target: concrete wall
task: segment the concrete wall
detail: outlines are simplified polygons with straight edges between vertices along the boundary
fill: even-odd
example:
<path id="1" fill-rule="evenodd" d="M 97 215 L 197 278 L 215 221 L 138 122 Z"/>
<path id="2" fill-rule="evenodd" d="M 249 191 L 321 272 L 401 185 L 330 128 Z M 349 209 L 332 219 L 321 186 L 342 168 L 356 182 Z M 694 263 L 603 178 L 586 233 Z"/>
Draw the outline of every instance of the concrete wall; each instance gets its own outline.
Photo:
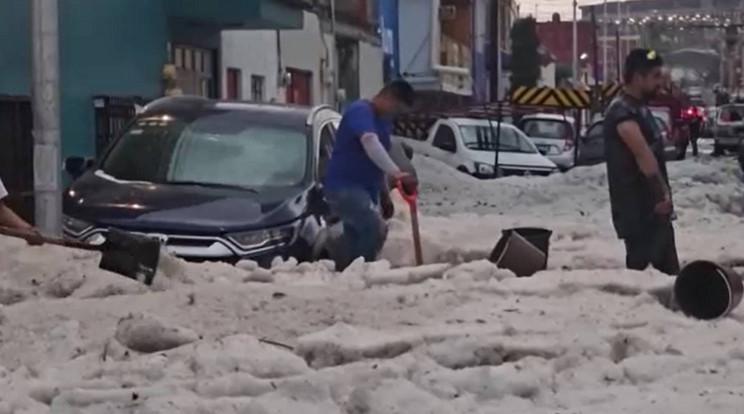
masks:
<path id="1" fill-rule="evenodd" d="M 241 98 L 248 101 L 251 97 L 251 75 L 265 76 L 265 99 L 277 98 L 278 76 L 278 60 L 276 36 L 276 31 L 224 31 L 222 35 L 222 68 L 225 72 L 229 68 L 236 68 L 241 70 Z M 222 96 L 227 96 L 227 89 L 226 76 L 222 75 Z"/>
<path id="2" fill-rule="evenodd" d="M 360 72 L 359 76 L 360 82 L 360 98 L 372 98 L 383 86 L 384 54 L 381 48 L 365 42 L 360 42 L 359 47 L 359 53 L 360 63 L 359 68 Z"/>
<path id="3" fill-rule="evenodd" d="M 431 81 L 434 74 L 431 70 L 431 43 L 430 39 L 431 23 L 431 0 L 407 0 L 399 2 L 399 22 L 407 22 L 399 26 L 399 35 L 400 71 L 402 75 L 412 82 L 417 83 L 425 81 Z"/>
<path id="4" fill-rule="evenodd" d="M 157 97 L 160 92 L 160 71 L 167 58 L 168 27 L 162 2 L 147 0 L 108 0 L 104 2 L 84 0 L 59 0 L 61 108 L 62 155 L 93 155 L 95 149 L 93 95 L 140 95 L 144 97 Z M 1 0 L 0 5 L 0 94 L 31 96 L 31 59 L 30 6 L 28 0 Z"/>
<path id="5" fill-rule="evenodd" d="M 0 0 L 0 95 L 30 95 L 31 71 L 30 11 L 29 0 Z"/>
<path id="6" fill-rule="evenodd" d="M 86 0 L 60 0 L 60 50 L 61 80 L 63 156 L 76 155 L 93 155 L 95 151 L 94 115 L 92 97 L 98 95 L 140 96 L 154 99 L 161 94 L 160 72 L 167 59 L 168 26 L 163 3 L 146 0 L 108 0 L 104 2 L 93 2 Z"/>
<path id="7" fill-rule="evenodd" d="M 312 83 L 312 103 L 317 104 L 329 102 L 330 90 L 322 85 L 321 73 L 322 61 L 326 55 L 326 49 L 321 38 L 321 31 L 319 19 L 315 14 L 304 12 L 304 29 L 295 31 L 281 31 L 282 63 L 285 67 L 313 72 Z M 324 35 L 325 42 L 328 46 L 329 54 L 332 57 L 333 36 Z"/>

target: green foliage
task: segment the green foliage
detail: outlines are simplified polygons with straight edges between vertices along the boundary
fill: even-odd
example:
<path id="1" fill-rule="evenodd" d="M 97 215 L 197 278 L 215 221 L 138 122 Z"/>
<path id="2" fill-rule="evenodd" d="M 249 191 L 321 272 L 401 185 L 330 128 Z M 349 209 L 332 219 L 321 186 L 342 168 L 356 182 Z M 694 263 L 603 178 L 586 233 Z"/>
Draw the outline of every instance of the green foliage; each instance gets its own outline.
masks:
<path id="1" fill-rule="evenodd" d="M 518 19 L 512 27 L 511 32 L 512 47 L 511 72 L 511 82 L 512 88 L 523 86 L 536 86 L 541 74 L 540 67 L 539 42 L 535 18 L 529 17 L 528 18 Z"/>

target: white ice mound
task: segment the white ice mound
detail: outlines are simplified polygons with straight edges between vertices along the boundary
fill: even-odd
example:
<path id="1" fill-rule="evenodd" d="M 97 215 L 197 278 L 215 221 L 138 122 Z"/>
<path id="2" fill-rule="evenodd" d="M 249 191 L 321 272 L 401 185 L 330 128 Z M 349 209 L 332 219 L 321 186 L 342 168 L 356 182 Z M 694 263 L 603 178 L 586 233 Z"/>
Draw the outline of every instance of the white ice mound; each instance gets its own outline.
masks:
<path id="1" fill-rule="evenodd" d="M 128 348 L 138 352 L 147 353 L 159 352 L 179 347 L 198 340 L 200 335 L 189 329 L 175 326 L 170 326 L 157 318 L 136 313 L 120 320 L 118 324 L 115 337 L 120 343 Z"/>

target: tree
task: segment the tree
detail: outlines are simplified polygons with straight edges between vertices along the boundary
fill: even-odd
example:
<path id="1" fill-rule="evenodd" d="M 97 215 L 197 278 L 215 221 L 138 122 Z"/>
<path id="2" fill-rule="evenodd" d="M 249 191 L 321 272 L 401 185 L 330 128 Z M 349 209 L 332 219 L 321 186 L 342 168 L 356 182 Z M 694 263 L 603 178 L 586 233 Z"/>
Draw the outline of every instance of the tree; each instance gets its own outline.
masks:
<path id="1" fill-rule="evenodd" d="M 523 86 L 531 87 L 536 86 L 541 75 L 540 67 L 539 42 L 537 31 L 536 20 L 531 17 L 516 20 L 511 30 L 512 51 L 511 68 L 511 82 L 512 88 Z"/>

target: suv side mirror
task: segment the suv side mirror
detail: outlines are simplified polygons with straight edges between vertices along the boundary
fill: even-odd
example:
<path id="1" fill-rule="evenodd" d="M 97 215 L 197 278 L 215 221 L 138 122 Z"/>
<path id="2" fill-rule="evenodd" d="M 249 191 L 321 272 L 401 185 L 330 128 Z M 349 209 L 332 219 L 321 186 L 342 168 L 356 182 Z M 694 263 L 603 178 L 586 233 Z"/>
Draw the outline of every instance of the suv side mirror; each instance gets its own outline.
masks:
<path id="1" fill-rule="evenodd" d="M 65 158 L 64 165 L 64 169 L 71 177 L 75 179 L 81 176 L 86 171 L 93 166 L 93 159 L 76 156 Z"/>

